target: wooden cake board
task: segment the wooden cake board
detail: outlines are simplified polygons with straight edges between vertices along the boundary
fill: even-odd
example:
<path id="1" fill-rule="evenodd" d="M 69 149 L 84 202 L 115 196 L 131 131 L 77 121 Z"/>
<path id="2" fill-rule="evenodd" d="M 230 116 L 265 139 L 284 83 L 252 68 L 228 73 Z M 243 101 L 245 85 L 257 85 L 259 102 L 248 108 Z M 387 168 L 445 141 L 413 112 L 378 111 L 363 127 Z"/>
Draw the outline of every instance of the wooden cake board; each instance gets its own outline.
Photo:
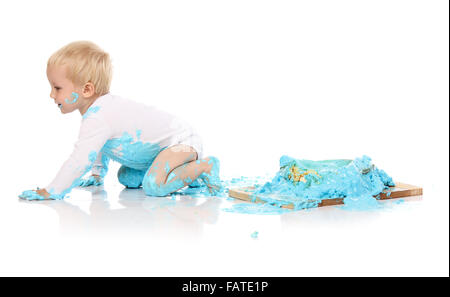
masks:
<path id="1" fill-rule="evenodd" d="M 419 187 L 403 183 L 395 182 L 396 186 L 385 190 L 379 195 L 379 199 L 382 200 L 398 198 L 413 196 L 419 196 L 423 194 L 423 189 Z M 250 202 L 252 202 L 252 198 L 251 196 L 255 188 L 256 187 L 251 186 L 235 189 L 229 189 L 229 195 L 230 197 Z M 326 206 L 339 205 L 344 204 L 343 199 L 345 198 L 328 198 L 326 199 L 322 199 L 318 206 L 319 207 Z M 255 200 L 253 202 L 260 203 L 266 203 L 265 201 L 256 196 Z M 293 209 L 295 205 L 291 204 L 286 205 L 282 205 L 281 208 L 286 208 Z M 272 199 L 276 200 L 276 197 L 269 196 Z"/>

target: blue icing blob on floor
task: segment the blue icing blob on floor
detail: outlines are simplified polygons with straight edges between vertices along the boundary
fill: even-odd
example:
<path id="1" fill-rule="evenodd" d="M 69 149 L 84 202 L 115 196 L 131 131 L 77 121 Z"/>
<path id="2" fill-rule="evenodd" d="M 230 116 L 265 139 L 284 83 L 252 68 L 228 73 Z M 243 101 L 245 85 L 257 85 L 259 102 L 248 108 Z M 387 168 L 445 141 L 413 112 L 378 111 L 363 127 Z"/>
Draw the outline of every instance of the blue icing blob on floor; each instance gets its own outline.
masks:
<path id="1" fill-rule="evenodd" d="M 259 198 L 270 203 L 283 204 L 293 204 L 295 209 L 301 209 L 305 208 L 316 207 L 322 199 L 345 197 L 343 209 L 360 210 L 370 210 L 379 208 L 378 202 L 373 196 L 380 194 L 383 190 L 395 185 L 391 177 L 387 175 L 384 171 L 377 168 L 371 163 L 371 157 L 365 156 L 351 160 L 342 159 L 334 160 L 313 161 L 309 160 L 299 160 L 283 155 L 280 159 L 280 170 L 271 181 L 256 189 L 254 193 Z"/>
<path id="2" fill-rule="evenodd" d="M 316 161 L 295 159 L 288 156 L 281 156 L 280 161 L 280 169 L 272 179 L 261 177 L 238 177 L 222 181 L 223 189 L 214 196 L 228 198 L 228 188 L 239 188 L 251 186 L 255 187 L 255 191 L 249 191 L 254 202 L 256 196 L 267 203 L 243 203 L 235 204 L 223 211 L 247 214 L 281 214 L 294 211 L 280 206 L 293 204 L 295 210 L 314 208 L 324 199 L 344 197 L 344 205 L 339 207 L 345 210 L 354 210 L 363 211 L 380 209 L 382 205 L 374 197 L 390 186 L 395 186 L 393 179 L 382 170 L 375 167 L 372 163 L 370 157 L 366 156 L 353 160 L 345 159 Z M 181 193 L 199 197 L 208 196 L 207 190 L 203 187 L 191 188 L 180 191 Z"/>
<path id="3" fill-rule="evenodd" d="M 344 200 L 344 205 L 340 208 L 347 210 L 355 210 L 359 211 L 374 210 L 382 208 L 382 205 L 378 203 L 377 199 L 370 195 L 361 195 L 363 196 L 355 197 L 345 197 Z"/>
<path id="4" fill-rule="evenodd" d="M 285 213 L 292 212 L 292 210 L 275 206 L 273 206 L 267 203 L 262 204 L 250 203 L 238 203 L 240 204 L 235 204 L 230 208 L 224 208 L 221 210 L 228 212 L 238 213 L 243 214 L 249 214 L 270 215 L 277 215 Z"/>

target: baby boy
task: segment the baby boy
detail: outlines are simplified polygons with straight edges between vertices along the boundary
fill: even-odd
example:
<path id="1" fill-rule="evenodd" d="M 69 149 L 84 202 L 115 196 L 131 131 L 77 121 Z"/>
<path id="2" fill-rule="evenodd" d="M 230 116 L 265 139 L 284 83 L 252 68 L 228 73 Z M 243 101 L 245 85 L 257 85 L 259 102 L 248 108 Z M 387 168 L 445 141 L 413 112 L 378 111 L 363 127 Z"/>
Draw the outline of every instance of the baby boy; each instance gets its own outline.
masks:
<path id="1" fill-rule="evenodd" d="M 193 128 L 186 122 L 167 112 L 114 95 L 109 92 L 112 75 L 112 67 L 109 54 L 90 41 L 79 41 L 68 44 L 53 54 L 49 59 L 47 65 L 47 76 L 51 86 L 50 96 L 63 115 L 78 110 L 82 116 L 78 139 L 70 156 L 61 168 L 52 182 L 44 188 L 23 192 L 19 197 L 30 200 L 63 199 L 75 186 L 101 185 L 108 170 L 108 164 L 111 159 L 122 164 L 118 172 L 118 181 L 128 188 L 142 187 L 147 196 L 165 196 L 193 183 L 197 185 L 204 183 L 211 194 L 216 194 L 221 188 L 219 173 L 219 162 L 216 157 L 202 157 L 202 140 Z M 92 174 L 86 179 L 81 179 L 89 170 Z"/>

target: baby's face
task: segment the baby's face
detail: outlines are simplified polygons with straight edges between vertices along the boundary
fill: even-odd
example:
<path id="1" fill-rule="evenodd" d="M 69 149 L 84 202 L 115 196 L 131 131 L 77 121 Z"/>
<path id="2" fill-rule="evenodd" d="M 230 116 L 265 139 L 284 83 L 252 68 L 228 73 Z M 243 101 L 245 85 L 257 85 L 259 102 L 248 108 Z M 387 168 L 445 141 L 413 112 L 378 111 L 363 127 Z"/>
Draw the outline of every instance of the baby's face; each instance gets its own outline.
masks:
<path id="1" fill-rule="evenodd" d="M 50 97 L 54 99 L 55 103 L 60 109 L 62 113 L 69 113 L 75 110 L 79 109 L 81 101 L 79 97 L 80 95 L 81 87 L 75 86 L 73 82 L 66 78 L 66 66 L 53 66 L 47 68 L 47 76 L 51 86 L 51 90 Z"/>

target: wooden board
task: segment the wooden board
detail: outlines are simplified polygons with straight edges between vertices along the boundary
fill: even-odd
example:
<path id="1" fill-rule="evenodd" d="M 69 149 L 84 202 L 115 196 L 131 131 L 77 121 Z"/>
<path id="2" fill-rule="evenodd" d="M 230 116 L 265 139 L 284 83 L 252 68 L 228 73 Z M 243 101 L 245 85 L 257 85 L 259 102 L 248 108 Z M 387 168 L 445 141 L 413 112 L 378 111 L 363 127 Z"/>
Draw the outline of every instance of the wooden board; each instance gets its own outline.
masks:
<path id="1" fill-rule="evenodd" d="M 417 196 L 422 195 L 423 191 L 422 188 L 404 183 L 396 182 L 396 186 L 385 190 L 381 193 L 379 199 L 383 200 L 390 199 L 413 196 Z M 250 197 L 253 193 L 255 187 L 245 187 L 243 188 L 233 189 L 229 189 L 229 195 L 230 197 L 250 202 L 252 202 L 252 198 Z M 345 198 L 330 198 L 328 199 L 323 199 L 318 205 L 318 207 L 344 204 L 343 199 Z M 284 205 L 281 207 L 292 209 L 294 208 L 293 203 L 288 205 Z M 254 202 L 259 203 L 266 203 L 258 197 L 257 197 Z M 272 199 L 276 199 L 276 197 L 269 197 Z"/>

